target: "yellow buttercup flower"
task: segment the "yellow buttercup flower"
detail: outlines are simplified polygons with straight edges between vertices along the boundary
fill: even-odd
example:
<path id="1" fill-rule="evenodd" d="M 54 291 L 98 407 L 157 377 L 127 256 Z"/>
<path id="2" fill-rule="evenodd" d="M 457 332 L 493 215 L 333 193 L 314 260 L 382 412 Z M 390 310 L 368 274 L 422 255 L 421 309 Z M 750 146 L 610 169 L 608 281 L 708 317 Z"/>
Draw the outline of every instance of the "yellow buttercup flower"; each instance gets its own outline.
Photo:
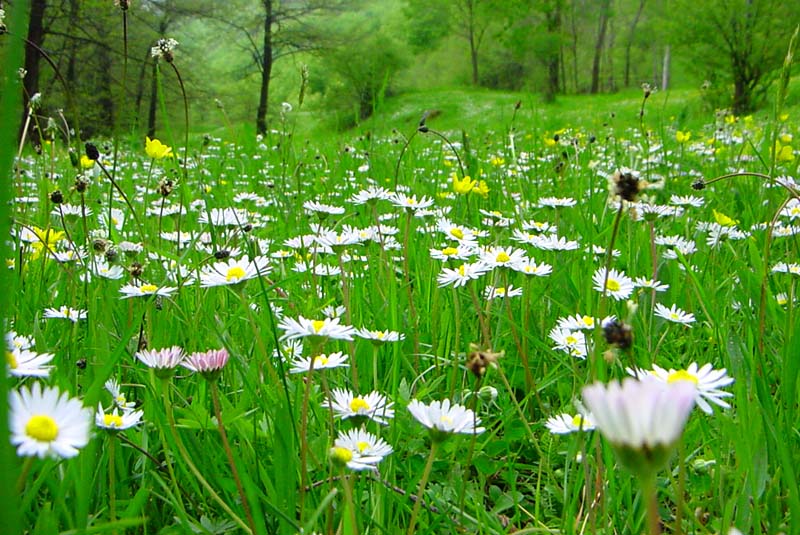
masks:
<path id="1" fill-rule="evenodd" d="M 691 132 L 676 131 L 676 141 L 679 143 L 684 143 L 688 142 L 691 137 Z"/>
<path id="2" fill-rule="evenodd" d="M 475 187 L 477 183 L 477 180 L 473 180 L 470 176 L 464 176 L 461 180 L 454 173 L 452 176 L 453 186 L 454 191 L 458 194 L 465 195 L 471 192 Z"/>
<path id="3" fill-rule="evenodd" d="M 775 155 L 776 161 L 781 162 L 789 162 L 795 159 L 793 148 L 791 145 L 785 144 L 781 144 L 781 142 L 776 140 L 775 147 Z"/>
<path id="4" fill-rule="evenodd" d="M 96 161 L 89 158 L 84 154 L 85 155 L 81 155 L 80 160 L 80 164 L 81 168 L 85 169 L 89 169 L 93 167 Z"/>
<path id="5" fill-rule="evenodd" d="M 146 137 L 146 152 L 149 157 L 155 159 L 162 159 L 169 156 L 172 156 L 172 151 L 171 147 L 165 145 L 157 139 L 152 139 L 152 140 L 148 137 Z"/>
<path id="6" fill-rule="evenodd" d="M 738 222 L 730 217 L 716 210 L 712 210 L 714 218 L 719 225 L 728 227 L 729 226 L 735 226 Z"/>
<path id="7" fill-rule="evenodd" d="M 488 198 L 488 194 L 490 190 L 486 181 L 482 180 L 478 182 L 477 186 L 474 187 L 473 191 L 480 195 L 484 198 Z"/>

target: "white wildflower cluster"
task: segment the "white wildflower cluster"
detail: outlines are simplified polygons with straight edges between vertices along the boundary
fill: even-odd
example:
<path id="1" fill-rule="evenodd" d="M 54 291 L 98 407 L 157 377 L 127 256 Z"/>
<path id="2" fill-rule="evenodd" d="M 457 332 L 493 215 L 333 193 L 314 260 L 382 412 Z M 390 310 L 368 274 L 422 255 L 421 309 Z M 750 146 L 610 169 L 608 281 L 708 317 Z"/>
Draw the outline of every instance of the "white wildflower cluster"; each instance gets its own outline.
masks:
<path id="1" fill-rule="evenodd" d="M 178 41 L 173 38 L 162 38 L 157 41 L 155 46 L 151 47 L 151 57 L 156 58 L 163 58 L 165 61 L 172 62 L 172 51 L 179 45 Z"/>

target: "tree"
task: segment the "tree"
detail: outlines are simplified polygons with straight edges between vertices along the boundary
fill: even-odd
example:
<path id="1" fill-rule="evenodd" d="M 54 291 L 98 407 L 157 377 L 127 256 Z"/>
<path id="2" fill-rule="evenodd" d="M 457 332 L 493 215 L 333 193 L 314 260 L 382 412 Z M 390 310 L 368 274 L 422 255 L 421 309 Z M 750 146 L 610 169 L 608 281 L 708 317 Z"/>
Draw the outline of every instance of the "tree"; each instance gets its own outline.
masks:
<path id="1" fill-rule="evenodd" d="M 673 13 L 679 14 L 680 31 L 674 32 L 697 66 L 709 77 L 716 76 L 732 85 L 731 108 L 737 114 L 748 113 L 757 107 L 782 63 L 790 37 L 797 23 L 800 10 L 800 0 L 712 0 L 701 2 L 694 0 L 677 0 L 673 5 Z"/>

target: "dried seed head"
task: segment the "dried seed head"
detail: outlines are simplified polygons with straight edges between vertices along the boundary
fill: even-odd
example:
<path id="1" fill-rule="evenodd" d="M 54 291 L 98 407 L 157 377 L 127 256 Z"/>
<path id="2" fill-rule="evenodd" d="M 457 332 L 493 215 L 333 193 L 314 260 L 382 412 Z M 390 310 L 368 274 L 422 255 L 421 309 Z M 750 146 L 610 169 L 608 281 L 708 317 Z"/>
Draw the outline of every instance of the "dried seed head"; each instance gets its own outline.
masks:
<path id="1" fill-rule="evenodd" d="M 637 174 L 630 170 L 624 169 L 615 172 L 613 179 L 616 195 L 629 202 L 635 202 L 642 185 L 642 184 Z"/>
<path id="2" fill-rule="evenodd" d="M 490 349 L 486 350 L 480 350 L 475 344 L 470 344 L 470 352 L 467 356 L 467 368 L 477 377 L 481 377 L 485 374 L 487 367 L 495 365 L 497 360 L 504 355 L 504 351 L 495 352 Z"/>
<path id="3" fill-rule="evenodd" d="M 60 204 L 64 202 L 64 198 L 63 193 L 59 190 L 54 190 L 50 195 L 50 201 L 55 204 Z"/>

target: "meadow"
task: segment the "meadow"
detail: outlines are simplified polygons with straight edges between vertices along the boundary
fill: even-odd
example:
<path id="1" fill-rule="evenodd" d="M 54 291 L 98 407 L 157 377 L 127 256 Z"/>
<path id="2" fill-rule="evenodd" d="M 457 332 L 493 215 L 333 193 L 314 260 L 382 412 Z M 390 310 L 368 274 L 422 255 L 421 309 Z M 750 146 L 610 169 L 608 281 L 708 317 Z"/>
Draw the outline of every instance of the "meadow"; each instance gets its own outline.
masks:
<path id="1" fill-rule="evenodd" d="M 232 127 L 183 139 L 168 127 L 159 140 L 119 137 L 76 143 L 58 123 L 45 128 L 41 152 L 21 149 L 11 174 L 13 223 L 5 263 L 7 366 L 11 439 L 19 457 L 2 475 L 20 496 L 16 510 L 27 533 L 728 533 L 800 533 L 800 496 L 795 468 L 798 461 L 798 250 L 797 121 L 780 100 L 771 114 L 739 117 L 723 110 L 682 118 L 651 105 L 659 94 L 645 90 L 612 106 L 634 120 L 623 124 L 589 112 L 540 120 L 510 97 L 495 120 L 482 124 L 446 113 L 413 100 L 374 130 L 304 139 L 299 111 L 285 105 L 266 136 L 248 136 Z M 661 398 L 618 399 L 604 408 L 585 386 L 624 380 L 623 385 L 649 385 Z M 691 413 L 672 414 L 688 391 Z"/>

